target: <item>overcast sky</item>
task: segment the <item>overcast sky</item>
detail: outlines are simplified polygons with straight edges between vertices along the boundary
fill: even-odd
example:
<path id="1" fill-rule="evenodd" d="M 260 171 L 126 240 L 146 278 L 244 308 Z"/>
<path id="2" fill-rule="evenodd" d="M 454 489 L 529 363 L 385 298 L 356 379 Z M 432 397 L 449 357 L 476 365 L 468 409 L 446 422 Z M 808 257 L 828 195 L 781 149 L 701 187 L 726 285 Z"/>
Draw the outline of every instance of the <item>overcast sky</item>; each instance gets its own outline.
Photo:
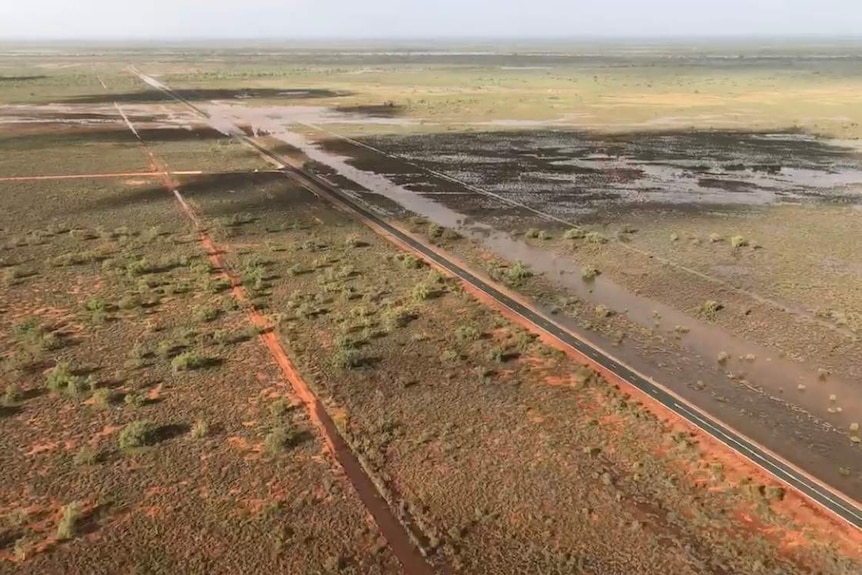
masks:
<path id="1" fill-rule="evenodd" d="M 283 38 L 290 39 L 335 38 L 534 37 L 578 37 L 762 35 L 862 35 L 862 0 L 0 0 L 0 39 L 89 38 Z"/>

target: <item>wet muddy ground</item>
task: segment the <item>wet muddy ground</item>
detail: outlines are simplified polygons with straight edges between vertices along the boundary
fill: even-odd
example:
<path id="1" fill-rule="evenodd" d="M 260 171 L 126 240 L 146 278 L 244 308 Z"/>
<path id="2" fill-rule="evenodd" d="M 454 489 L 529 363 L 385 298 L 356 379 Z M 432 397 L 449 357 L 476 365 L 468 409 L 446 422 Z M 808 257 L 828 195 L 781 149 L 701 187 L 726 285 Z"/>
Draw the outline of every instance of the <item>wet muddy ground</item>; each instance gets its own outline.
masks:
<path id="1" fill-rule="evenodd" d="M 360 142 L 480 188 L 551 214 L 562 216 L 593 216 L 600 220 L 606 212 L 633 209 L 705 209 L 786 202 L 824 201 L 848 204 L 862 204 L 862 153 L 857 142 L 828 142 L 797 132 L 778 133 L 715 131 L 642 132 L 611 135 L 565 131 L 536 131 L 368 137 Z"/>

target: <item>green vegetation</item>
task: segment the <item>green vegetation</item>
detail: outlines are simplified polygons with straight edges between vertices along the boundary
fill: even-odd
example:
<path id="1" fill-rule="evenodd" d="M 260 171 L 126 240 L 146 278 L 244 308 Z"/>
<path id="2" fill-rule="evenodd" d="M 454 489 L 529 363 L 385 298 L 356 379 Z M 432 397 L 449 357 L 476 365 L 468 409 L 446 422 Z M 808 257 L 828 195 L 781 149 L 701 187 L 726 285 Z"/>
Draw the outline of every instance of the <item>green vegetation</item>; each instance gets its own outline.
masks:
<path id="1" fill-rule="evenodd" d="M 220 311 L 218 308 L 210 305 L 202 306 L 195 310 L 194 319 L 197 323 L 207 323 L 213 321 L 219 317 Z"/>
<path id="2" fill-rule="evenodd" d="M 95 406 L 105 409 L 109 408 L 116 399 L 116 394 L 111 390 L 106 388 L 102 388 L 95 391 L 92 396 L 93 401 Z"/>
<path id="3" fill-rule="evenodd" d="M 609 241 L 607 237 L 598 232 L 593 231 L 586 234 L 584 238 L 587 243 L 596 244 L 605 244 Z"/>
<path id="4" fill-rule="evenodd" d="M 290 410 L 291 406 L 290 402 L 285 398 L 279 398 L 270 404 L 269 409 L 270 413 L 273 418 L 280 418 L 287 414 Z"/>
<path id="5" fill-rule="evenodd" d="M 58 541 L 64 541 L 74 538 L 77 534 L 77 529 L 82 513 L 82 504 L 79 502 L 73 502 L 63 507 L 62 512 L 62 516 L 58 525 L 56 534 Z"/>
<path id="6" fill-rule="evenodd" d="M 90 386 L 85 378 L 74 374 L 67 363 L 63 362 L 54 367 L 48 374 L 46 380 L 46 385 L 49 390 L 56 393 L 64 393 L 71 396 L 76 397 L 85 392 Z"/>
<path id="7" fill-rule="evenodd" d="M 156 437 L 156 428 L 152 421 L 146 420 L 139 420 L 126 425 L 120 432 L 118 438 L 118 442 L 120 450 L 126 450 L 144 447 L 153 443 Z"/>
<path id="8" fill-rule="evenodd" d="M 750 245 L 749 244 L 748 240 L 742 236 L 738 235 L 731 238 L 731 247 L 736 248 L 742 247 Z"/>
<path id="9" fill-rule="evenodd" d="M 573 227 L 565 232 L 563 237 L 567 240 L 578 240 L 586 238 L 587 235 L 587 231 L 579 227 Z"/>
<path id="10" fill-rule="evenodd" d="M 201 439 L 205 438 L 209 436 L 211 431 L 210 424 L 204 419 L 198 418 L 200 419 L 196 419 L 192 426 L 191 425 L 190 436 L 194 439 Z"/>
<path id="11" fill-rule="evenodd" d="M 174 372 L 179 372 L 195 370 L 205 367 L 210 363 L 210 360 L 204 356 L 194 351 L 187 351 L 175 356 L 171 361 L 171 367 Z"/>
<path id="12" fill-rule="evenodd" d="M 592 266 L 584 266 L 581 272 L 581 276 L 584 281 L 592 281 L 602 273 L 598 269 Z"/>
<path id="13" fill-rule="evenodd" d="M 271 454 L 278 454 L 284 452 L 289 446 L 290 441 L 292 438 L 292 434 L 285 426 L 276 426 L 264 437 L 264 449 Z"/>
<path id="14" fill-rule="evenodd" d="M 421 268 L 425 265 L 423 261 L 410 254 L 399 254 L 397 257 L 398 261 L 400 261 L 405 268 L 412 269 L 417 269 Z"/>
<path id="15" fill-rule="evenodd" d="M 101 453 L 95 448 L 89 445 L 83 445 L 76 453 L 73 458 L 73 463 L 77 466 L 90 466 L 98 463 L 101 457 Z"/>
<path id="16" fill-rule="evenodd" d="M 146 397 L 137 393 L 131 392 L 125 395 L 124 400 L 125 405 L 134 408 L 139 408 L 143 406 L 147 403 Z"/>
<path id="17" fill-rule="evenodd" d="M 13 383 L 8 385 L 5 390 L 2 400 L 2 406 L 9 407 L 13 407 L 19 404 L 23 399 L 23 393 L 19 385 Z"/>
<path id="18" fill-rule="evenodd" d="M 710 319 L 714 318 L 718 312 L 722 310 L 725 307 L 720 303 L 713 300 L 706 300 L 700 307 L 698 311 L 700 316 L 705 318 Z"/>

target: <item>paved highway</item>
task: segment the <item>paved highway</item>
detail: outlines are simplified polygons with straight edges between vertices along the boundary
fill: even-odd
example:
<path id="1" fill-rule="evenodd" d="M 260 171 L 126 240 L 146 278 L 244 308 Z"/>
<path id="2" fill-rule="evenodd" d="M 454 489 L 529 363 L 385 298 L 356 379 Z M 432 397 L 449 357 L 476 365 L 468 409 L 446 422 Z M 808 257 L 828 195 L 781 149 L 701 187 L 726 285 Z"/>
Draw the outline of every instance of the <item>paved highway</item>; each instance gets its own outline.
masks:
<path id="1" fill-rule="evenodd" d="M 406 232 L 391 224 L 364 205 L 314 175 L 288 165 L 278 156 L 238 130 L 234 136 L 283 168 L 285 174 L 316 195 L 347 210 L 385 232 L 438 266 L 491 297 L 502 306 L 521 317 L 620 380 L 636 388 L 682 418 L 763 469 L 788 486 L 862 531 L 862 506 L 818 481 L 771 452 L 689 404 L 660 385 L 570 332 L 536 308 L 523 304 Z M 210 119 L 206 113 L 175 93 L 168 87 L 132 68 L 133 72 L 148 84 L 181 102 L 205 119 Z"/>

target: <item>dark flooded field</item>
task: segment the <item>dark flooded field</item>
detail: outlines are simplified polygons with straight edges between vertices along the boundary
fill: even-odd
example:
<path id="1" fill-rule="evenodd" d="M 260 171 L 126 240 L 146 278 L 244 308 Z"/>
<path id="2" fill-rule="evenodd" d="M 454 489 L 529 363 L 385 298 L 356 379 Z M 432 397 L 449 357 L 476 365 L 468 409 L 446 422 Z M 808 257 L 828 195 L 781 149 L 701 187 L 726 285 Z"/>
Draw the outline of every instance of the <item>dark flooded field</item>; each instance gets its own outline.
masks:
<path id="1" fill-rule="evenodd" d="M 857 205 L 862 201 L 862 153 L 850 143 L 829 142 L 796 132 L 781 133 L 706 131 L 647 132 L 611 135 L 565 131 L 530 131 L 370 137 L 361 142 L 426 169 L 433 170 L 467 184 L 557 217 L 602 216 L 602 212 L 643 209 L 699 210 L 791 202 L 826 202 Z M 470 211 L 470 199 L 459 198 L 460 209 Z M 484 201 L 474 208 L 486 208 Z"/>

